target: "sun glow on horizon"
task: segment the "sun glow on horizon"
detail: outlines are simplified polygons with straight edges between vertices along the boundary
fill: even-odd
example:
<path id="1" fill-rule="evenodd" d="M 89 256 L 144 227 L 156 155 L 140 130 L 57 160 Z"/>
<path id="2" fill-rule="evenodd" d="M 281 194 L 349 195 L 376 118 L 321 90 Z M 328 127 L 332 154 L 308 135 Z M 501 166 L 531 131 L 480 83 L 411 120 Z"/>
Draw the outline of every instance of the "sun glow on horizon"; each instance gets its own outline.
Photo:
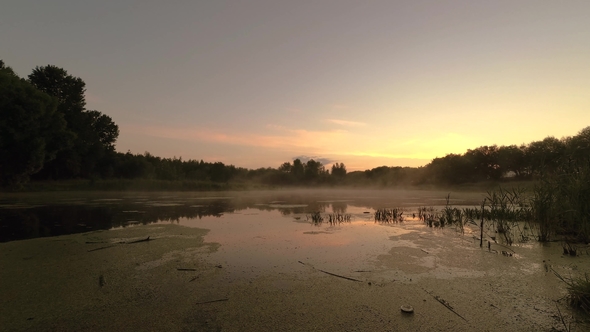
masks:
<path id="1" fill-rule="evenodd" d="M 423 166 L 434 158 L 443 156 L 450 153 L 463 153 L 469 148 L 474 148 L 473 142 L 462 135 L 454 133 L 443 134 L 439 136 L 432 135 L 428 136 L 417 133 L 413 136 L 403 135 L 396 140 L 385 137 L 370 136 L 351 131 L 330 129 L 313 131 L 301 129 L 289 129 L 285 127 L 276 125 L 267 125 L 265 130 L 255 133 L 229 133 L 223 130 L 216 130 L 196 127 L 155 125 L 142 126 L 136 125 L 124 125 L 124 132 L 143 136 L 177 141 L 184 146 L 198 146 L 203 142 L 213 143 L 222 146 L 248 147 L 255 150 L 268 148 L 273 149 L 278 156 L 285 150 L 290 156 L 303 155 L 313 155 L 328 159 L 334 162 L 342 162 L 357 170 L 362 168 L 367 169 L 385 165 L 390 166 Z M 244 157 L 231 158 L 227 156 L 216 161 L 228 162 L 237 166 L 246 166 L 239 163 Z M 260 163 L 257 167 L 277 167 L 281 164 L 267 165 Z M 184 157 L 199 159 L 204 157 L 196 155 Z M 220 155 L 208 153 L 209 156 Z"/>

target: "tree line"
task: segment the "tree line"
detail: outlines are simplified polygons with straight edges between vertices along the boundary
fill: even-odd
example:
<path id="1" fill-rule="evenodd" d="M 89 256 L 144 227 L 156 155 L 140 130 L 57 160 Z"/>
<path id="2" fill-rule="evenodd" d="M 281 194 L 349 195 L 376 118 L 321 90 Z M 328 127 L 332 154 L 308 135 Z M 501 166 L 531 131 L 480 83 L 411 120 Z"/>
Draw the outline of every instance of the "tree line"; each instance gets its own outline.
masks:
<path id="1" fill-rule="evenodd" d="M 439 184 L 456 184 L 489 180 L 496 181 L 507 178 L 525 180 L 538 179 L 556 174 L 573 165 L 586 166 L 590 165 L 590 127 L 586 127 L 575 136 L 558 139 L 554 137 L 548 137 L 539 141 L 534 141 L 528 144 L 503 146 L 482 146 L 475 149 L 469 149 L 463 154 L 449 154 L 441 158 L 435 158 L 429 164 L 425 166 L 421 181 Z"/>
<path id="2" fill-rule="evenodd" d="M 232 180 L 257 181 L 266 184 L 319 184 L 331 181 L 330 174 L 321 163 L 314 160 L 302 162 L 298 159 L 283 164 L 278 169 L 266 168 L 250 170 L 218 162 L 208 162 L 178 158 L 160 158 L 147 152 L 143 154 L 122 153 L 115 151 L 115 144 L 120 131 L 112 118 L 96 110 L 86 109 L 84 81 L 61 68 L 51 65 L 36 67 L 26 79 L 20 77 L 0 59 L 0 187 L 17 187 L 30 181 L 81 179 L 151 179 L 173 181 L 193 180 L 198 181 L 227 182 Z M 335 178 L 343 178 L 346 174 L 345 164 L 335 164 L 332 168 Z"/>
<path id="3" fill-rule="evenodd" d="M 86 108 L 84 80 L 71 75 L 64 69 L 51 65 L 34 68 L 27 78 L 21 78 L 0 59 L 0 187 L 18 187 L 30 181 L 81 179 L 148 179 L 170 181 L 201 181 L 219 183 L 238 182 L 259 183 L 265 185 L 348 185 L 401 186 L 429 184 L 457 184 L 482 181 L 498 181 L 509 177 L 524 180 L 538 178 L 558 171 L 564 165 L 588 163 L 590 154 L 590 127 L 585 128 L 575 136 L 558 139 L 550 137 L 527 144 L 504 146 L 483 146 L 467 151 L 463 154 L 450 154 L 433 160 L 424 167 L 393 167 L 383 166 L 364 171 L 348 172 L 344 163 L 334 163 L 329 170 L 320 162 L 312 159 L 305 161 L 297 159 L 274 168 L 248 169 L 222 163 L 158 157 L 146 152 L 142 154 L 122 153 L 114 149 L 120 131 L 112 118 L 98 111 Z"/>

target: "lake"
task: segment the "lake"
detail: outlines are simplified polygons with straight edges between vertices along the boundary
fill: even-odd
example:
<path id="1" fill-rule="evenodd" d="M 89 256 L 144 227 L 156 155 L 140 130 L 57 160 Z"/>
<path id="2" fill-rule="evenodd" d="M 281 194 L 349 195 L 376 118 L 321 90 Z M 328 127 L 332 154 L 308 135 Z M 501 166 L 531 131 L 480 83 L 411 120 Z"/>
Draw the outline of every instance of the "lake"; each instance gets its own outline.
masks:
<path id="1" fill-rule="evenodd" d="M 338 269 L 355 267 L 361 270 L 366 268 L 372 257 L 388 251 L 391 246 L 391 236 L 412 232 L 422 232 L 428 229 L 417 217 L 418 207 L 427 206 L 441 209 L 449 192 L 435 191 L 329 190 L 278 190 L 273 191 L 181 193 L 85 193 L 25 194 L 0 200 L 0 238 L 1 242 L 138 226 L 156 223 L 172 223 L 184 226 L 202 228 L 211 230 L 204 240 L 221 244 L 213 258 L 246 274 L 256 274 L 283 266 L 282 262 L 303 259 L 317 260 Z M 402 208 L 405 214 L 403 223 L 381 223 L 375 221 L 374 214 L 377 209 L 389 209 Z M 450 202 L 455 206 L 477 206 L 485 195 L 481 193 L 453 193 Z M 309 216 L 318 212 L 327 219 L 330 214 L 349 215 L 351 221 L 332 223 L 313 223 Z"/>
<path id="2" fill-rule="evenodd" d="M 447 204 L 458 208 L 479 206 L 486 195 L 480 192 L 456 192 L 419 190 L 286 190 L 234 192 L 173 193 L 56 193 L 5 195 L 0 200 L 0 241 L 8 244 L 40 238 L 58 239 L 79 233 L 89 239 L 104 237 L 105 232 L 119 232 L 123 230 L 139 230 L 143 227 L 174 224 L 191 228 L 208 230 L 202 241 L 212 245 L 212 250 L 198 252 L 198 256 L 210 265 L 223 271 L 217 282 L 226 286 L 217 289 L 223 291 L 235 284 L 257 283 L 272 277 L 272 285 L 282 291 L 299 283 L 284 281 L 287 276 L 318 274 L 344 282 L 357 281 L 391 290 L 407 283 L 405 290 L 398 289 L 410 302 L 415 290 L 422 301 L 436 301 L 431 310 L 446 310 L 437 297 L 443 294 L 453 301 L 455 319 L 473 322 L 480 315 L 491 315 L 486 324 L 501 321 L 510 328 L 522 329 L 522 325 L 545 329 L 561 325 L 555 314 L 555 302 L 565 295 L 565 287 L 550 271 L 556 271 L 564 275 L 577 275 L 589 268 L 587 257 L 563 257 L 559 244 L 541 244 L 533 240 L 516 241 L 510 246 L 489 226 L 484 229 L 484 248 L 480 248 L 479 231 L 476 223 L 468 223 L 463 230 L 453 226 L 444 228 L 429 227 L 418 218 L 418 207 L 430 207 L 441 211 Z M 77 241 L 89 252 L 96 251 L 105 257 L 119 249 L 102 241 Z M 395 208 L 403 212 L 403 221 L 383 222 L 375 221 L 376 210 Z M 151 262 L 153 266 L 173 261 L 165 255 Z M 492 308 L 473 309 L 474 301 Z M 232 329 L 230 323 L 223 321 L 218 326 Z M 320 222 L 311 220 L 314 214 L 324 219 Z M 148 228 L 142 232 L 148 235 L 157 228 Z M 151 233 L 152 239 L 160 241 L 156 233 Z M 175 267 L 181 267 L 182 260 L 176 260 Z M 473 325 L 465 325 L 462 329 L 470 330 Z M 229 316 L 232 310 L 220 311 Z M 421 304 L 414 303 L 419 311 Z M 341 219 L 330 222 L 330 218 Z"/>

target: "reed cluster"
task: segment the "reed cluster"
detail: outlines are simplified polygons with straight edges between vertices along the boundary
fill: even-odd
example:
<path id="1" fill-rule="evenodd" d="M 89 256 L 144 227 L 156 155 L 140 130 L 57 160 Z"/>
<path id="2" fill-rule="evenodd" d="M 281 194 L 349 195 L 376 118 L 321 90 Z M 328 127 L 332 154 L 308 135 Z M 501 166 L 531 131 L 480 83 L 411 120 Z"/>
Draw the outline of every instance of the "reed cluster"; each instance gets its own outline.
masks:
<path id="1" fill-rule="evenodd" d="M 345 222 L 351 222 L 352 218 L 352 214 L 335 213 L 329 214 L 322 216 L 320 212 L 315 212 L 309 215 L 306 215 L 306 220 L 310 222 L 314 225 L 319 226 L 325 221 L 331 225 L 339 224 Z"/>
<path id="2" fill-rule="evenodd" d="M 562 171 L 555 175 L 547 176 L 535 186 L 531 200 L 532 218 L 539 228 L 539 241 L 551 241 L 557 235 L 564 236 L 568 242 L 590 242 L 590 161 L 587 165 L 562 165 Z"/>
<path id="3" fill-rule="evenodd" d="M 403 213 L 404 213 L 402 209 L 400 208 L 395 208 L 391 209 L 379 209 L 375 211 L 375 215 L 374 216 L 375 222 L 391 223 L 394 222 L 403 222 L 404 220 Z"/>
<path id="4" fill-rule="evenodd" d="M 559 279 L 565 283 L 567 288 L 570 305 L 583 311 L 585 314 L 590 315 L 590 277 L 588 273 L 585 273 L 583 277 L 571 278 L 564 277 L 552 269 L 552 271 Z"/>
<path id="5" fill-rule="evenodd" d="M 351 214 L 333 213 L 327 215 L 328 223 L 333 224 L 345 222 L 350 222 L 352 217 Z"/>
<path id="6" fill-rule="evenodd" d="M 488 192 L 484 205 L 488 209 L 489 213 L 484 219 L 491 221 L 491 225 L 495 232 L 502 235 L 506 243 L 510 245 L 514 242 L 514 235 L 518 232 L 521 241 L 527 241 L 528 237 L 520 226 L 522 222 L 529 222 L 532 218 L 532 214 L 525 191 L 519 188 L 515 188 L 507 190 L 500 188 L 498 190 Z M 514 232 L 510 231 L 514 228 Z"/>
<path id="7" fill-rule="evenodd" d="M 320 212 L 315 212 L 310 215 L 306 215 L 306 220 L 311 222 L 313 224 L 317 224 L 315 225 L 321 224 L 324 220 Z"/>

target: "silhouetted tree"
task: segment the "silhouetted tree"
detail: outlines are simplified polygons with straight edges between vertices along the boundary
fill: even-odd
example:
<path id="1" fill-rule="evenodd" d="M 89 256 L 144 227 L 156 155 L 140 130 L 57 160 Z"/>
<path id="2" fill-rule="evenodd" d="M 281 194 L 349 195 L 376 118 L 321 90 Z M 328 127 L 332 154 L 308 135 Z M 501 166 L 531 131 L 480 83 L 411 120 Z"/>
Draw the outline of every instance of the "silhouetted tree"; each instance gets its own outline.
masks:
<path id="1" fill-rule="evenodd" d="M 565 143 L 567 150 L 567 156 L 568 160 L 575 161 L 576 164 L 581 164 L 590 165 L 590 126 L 583 129 L 576 135 L 566 140 Z"/>
<path id="2" fill-rule="evenodd" d="M 286 162 L 282 164 L 278 169 L 280 172 L 289 173 L 292 171 L 293 167 L 289 162 Z"/>
<path id="3" fill-rule="evenodd" d="M 231 173 L 230 169 L 220 162 L 216 162 L 211 165 L 210 170 L 210 179 L 215 182 L 227 182 L 231 177 Z"/>
<path id="4" fill-rule="evenodd" d="M 547 173 L 553 173 L 558 168 L 566 149 L 565 142 L 559 140 L 554 137 L 547 137 L 541 141 L 536 141 L 529 144 L 525 152 L 526 158 L 528 162 L 528 168 L 531 174 L 538 176 Z"/>
<path id="5" fill-rule="evenodd" d="M 336 178 L 341 179 L 345 177 L 347 172 L 346 167 L 344 164 L 345 163 L 334 163 L 332 166 L 331 171 L 331 175 Z"/>
<path id="6" fill-rule="evenodd" d="M 425 172 L 429 182 L 440 184 L 458 184 L 473 181 L 475 169 L 473 165 L 468 159 L 461 155 L 453 154 L 449 154 L 444 157 L 433 159 L 426 167 Z"/>
<path id="7" fill-rule="evenodd" d="M 312 181 L 317 180 L 325 173 L 325 169 L 323 165 L 319 162 L 312 159 L 311 159 L 305 164 L 305 168 L 304 175 L 306 180 L 308 181 Z"/>
<path id="8" fill-rule="evenodd" d="M 62 116 L 57 110 L 57 100 L 38 90 L 33 86 L 19 77 L 8 67 L 2 62 L 0 66 L 0 185 L 16 185 L 28 181 L 30 175 L 34 174 L 41 170 L 46 162 L 51 161 L 62 147 L 59 143 L 63 142 L 66 147 L 72 136 L 65 130 L 66 124 Z"/>
<path id="9" fill-rule="evenodd" d="M 297 181 L 299 181 L 303 179 L 305 171 L 304 166 L 300 159 L 295 159 L 293 162 L 293 166 L 291 172 L 293 176 L 293 178 Z"/>
<path id="10" fill-rule="evenodd" d="M 96 111 L 85 111 L 85 84 L 80 78 L 69 75 L 64 69 L 51 65 L 42 67 L 36 67 L 29 76 L 29 81 L 38 89 L 56 98 L 58 102 L 57 110 L 62 114 L 67 123 L 67 129 L 75 134 L 74 144 L 70 147 L 64 149 L 59 153 L 54 161 L 47 165 L 38 177 L 45 178 L 69 178 L 81 176 L 88 177 L 102 173 L 97 167 L 101 160 L 114 152 L 114 145 L 119 133 L 118 127 L 111 118 Z"/>
<path id="11" fill-rule="evenodd" d="M 526 147 L 524 146 L 519 147 L 515 145 L 511 145 L 509 146 L 502 146 L 498 148 L 497 155 L 497 161 L 501 171 L 504 174 L 511 171 L 515 173 L 516 177 L 522 177 L 526 167 L 525 152 Z"/>

